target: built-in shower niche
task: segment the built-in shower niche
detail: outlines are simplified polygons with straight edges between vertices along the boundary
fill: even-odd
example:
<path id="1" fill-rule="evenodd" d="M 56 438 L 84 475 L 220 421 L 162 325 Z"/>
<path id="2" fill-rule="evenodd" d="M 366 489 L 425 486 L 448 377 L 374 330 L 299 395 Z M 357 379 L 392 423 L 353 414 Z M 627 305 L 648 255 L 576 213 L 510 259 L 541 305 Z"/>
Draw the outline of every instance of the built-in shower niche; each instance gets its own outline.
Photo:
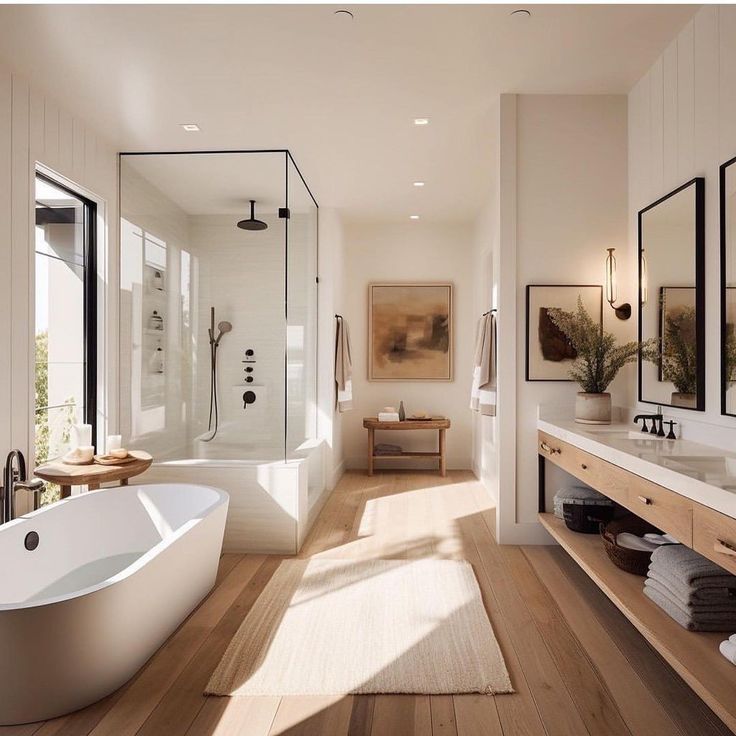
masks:
<path id="1" fill-rule="evenodd" d="M 122 154 L 120 167 L 121 221 L 120 429 L 129 447 L 149 450 L 157 461 L 142 481 L 191 481 L 222 486 L 231 496 L 226 544 L 230 549 L 292 552 L 308 526 L 309 510 L 319 507 L 323 487 L 320 446 L 316 439 L 317 249 L 317 205 L 287 151 L 267 153 Z"/>

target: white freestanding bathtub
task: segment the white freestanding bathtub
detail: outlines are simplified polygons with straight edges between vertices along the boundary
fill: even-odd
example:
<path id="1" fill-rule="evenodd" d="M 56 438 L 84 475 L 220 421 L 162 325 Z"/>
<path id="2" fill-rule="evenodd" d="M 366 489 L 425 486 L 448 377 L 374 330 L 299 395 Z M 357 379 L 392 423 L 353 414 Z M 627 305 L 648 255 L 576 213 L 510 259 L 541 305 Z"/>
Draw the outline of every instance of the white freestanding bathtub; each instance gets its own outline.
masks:
<path id="1" fill-rule="evenodd" d="M 215 582 L 227 514 L 228 494 L 205 485 L 159 484 L 105 489 L 66 499 L 0 526 L 0 724 L 17 724 L 53 718 L 91 704 L 118 688 L 133 676 L 208 592 Z"/>

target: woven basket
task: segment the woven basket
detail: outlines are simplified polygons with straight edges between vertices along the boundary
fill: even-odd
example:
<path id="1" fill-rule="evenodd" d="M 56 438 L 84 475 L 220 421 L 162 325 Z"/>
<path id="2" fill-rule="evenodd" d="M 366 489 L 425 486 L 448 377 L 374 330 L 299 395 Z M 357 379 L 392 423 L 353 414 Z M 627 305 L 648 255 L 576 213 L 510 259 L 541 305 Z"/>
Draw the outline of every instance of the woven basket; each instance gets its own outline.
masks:
<path id="1" fill-rule="evenodd" d="M 628 532 L 642 537 L 645 533 L 663 533 L 659 529 L 642 519 L 632 514 L 616 520 L 600 525 L 600 534 L 607 554 L 611 561 L 619 568 L 629 573 L 646 577 L 651 559 L 652 551 L 635 550 L 619 546 L 616 542 L 617 535 L 624 532 Z"/>

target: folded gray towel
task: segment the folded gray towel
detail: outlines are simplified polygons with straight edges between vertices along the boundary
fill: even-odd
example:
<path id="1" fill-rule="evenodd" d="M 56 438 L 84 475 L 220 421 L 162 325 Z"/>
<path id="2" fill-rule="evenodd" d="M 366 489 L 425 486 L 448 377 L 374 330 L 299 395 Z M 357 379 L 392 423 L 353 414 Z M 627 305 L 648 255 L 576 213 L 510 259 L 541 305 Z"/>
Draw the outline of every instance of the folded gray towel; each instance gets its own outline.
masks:
<path id="1" fill-rule="evenodd" d="M 697 587 L 689 585 L 680 580 L 673 577 L 650 565 L 648 577 L 665 585 L 678 599 L 695 604 L 697 603 L 712 604 L 732 602 L 736 603 L 736 577 L 728 575 L 702 579 L 701 584 Z"/>
<path id="2" fill-rule="evenodd" d="M 662 595 L 670 599 L 673 604 L 677 605 L 687 614 L 697 618 L 701 613 L 732 614 L 736 614 L 736 599 L 732 599 L 719 602 L 713 602 L 705 603 L 682 599 L 665 583 L 657 579 L 649 577 L 645 580 L 645 586 L 657 591 Z"/>
<path id="3" fill-rule="evenodd" d="M 693 550 L 683 545 L 665 545 L 655 550 L 652 555 L 650 569 L 654 569 L 666 576 L 681 581 L 687 585 L 698 588 L 704 585 L 712 587 L 713 578 L 719 579 L 719 585 L 723 585 L 724 575 L 726 580 L 731 579 L 736 586 L 736 577 L 728 574 L 725 570 Z"/>
<path id="4" fill-rule="evenodd" d="M 379 455 L 388 455 L 397 454 L 402 452 L 401 446 L 385 443 L 380 443 L 374 446 L 374 454 Z"/>
<path id="5" fill-rule="evenodd" d="M 721 632 L 732 631 L 736 622 L 736 615 L 728 620 L 706 620 L 696 619 L 686 613 L 678 606 L 674 604 L 666 597 L 661 595 L 658 591 L 653 589 L 649 586 L 645 586 L 644 590 L 644 594 L 657 605 L 676 622 L 684 628 L 691 631 L 700 631 Z"/>

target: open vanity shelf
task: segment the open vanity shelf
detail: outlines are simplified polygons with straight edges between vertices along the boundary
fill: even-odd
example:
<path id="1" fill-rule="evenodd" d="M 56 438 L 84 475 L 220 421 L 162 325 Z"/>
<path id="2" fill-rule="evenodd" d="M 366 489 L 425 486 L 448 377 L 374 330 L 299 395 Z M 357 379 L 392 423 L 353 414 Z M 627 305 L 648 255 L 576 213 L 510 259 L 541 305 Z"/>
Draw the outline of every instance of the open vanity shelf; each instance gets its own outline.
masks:
<path id="1" fill-rule="evenodd" d="M 538 451 L 540 460 L 540 522 L 647 640 L 732 731 L 736 734 L 736 668 L 719 653 L 719 643 L 731 633 L 705 633 L 686 631 L 643 594 L 644 578 L 620 570 L 609 560 L 599 535 L 577 533 L 567 528 L 563 521 L 544 511 L 544 463 L 549 461 L 680 540 L 736 574 L 736 558 L 718 552 L 718 539 L 726 537 L 731 541 L 736 537 L 736 520 L 717 512 L 588 451 L 560 439 L 549 424 L 540 422 L 546 431 L 539 431 Z M 570 441 L 569 431 L 561 433 Z"/>

